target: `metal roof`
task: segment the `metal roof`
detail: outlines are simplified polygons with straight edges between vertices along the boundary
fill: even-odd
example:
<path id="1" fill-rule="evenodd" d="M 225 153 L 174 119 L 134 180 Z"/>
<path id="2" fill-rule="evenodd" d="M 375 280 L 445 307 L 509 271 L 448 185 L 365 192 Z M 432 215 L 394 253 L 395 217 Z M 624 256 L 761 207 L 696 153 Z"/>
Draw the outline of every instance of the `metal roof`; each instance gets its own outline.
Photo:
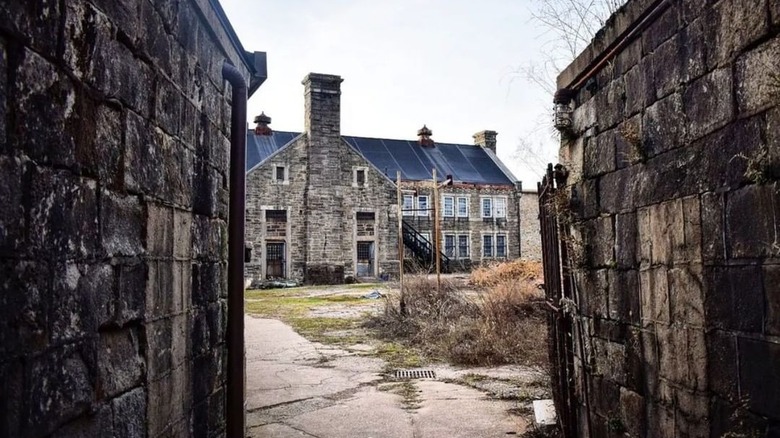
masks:
<path id="1" fill-rule="evenodd" d="M 484 148 L 472 145 L 436 143 L 434 147 L 422 147 L 416 141 L 343 136 L 343 140 L 362 155 L 374 166 L 394 181 L 399 169 L 404 180 L 423 180 L 431 178 L 431 170 L 436 167 L 438 179 L 443 181 L 450 174 L 456 182 L 483 184 L 515 184 Z M 250 129 L 247 140 L 247 170 L 250 170 L 295 138 L 300 133 L 274 131 L 273 136 L 256 136 Z"/>

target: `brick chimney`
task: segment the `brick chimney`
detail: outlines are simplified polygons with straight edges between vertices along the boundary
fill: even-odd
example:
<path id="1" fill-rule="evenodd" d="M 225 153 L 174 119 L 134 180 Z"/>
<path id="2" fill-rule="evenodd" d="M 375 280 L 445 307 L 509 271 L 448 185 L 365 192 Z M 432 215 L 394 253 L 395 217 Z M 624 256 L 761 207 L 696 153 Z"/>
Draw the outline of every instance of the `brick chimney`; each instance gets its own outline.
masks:
<path id="1" fill-rule="evenodd" d="M 340 138 L 340 85 L 343 80 L 340 76 L 315 73 L 309 73 L 302 82 L 305 87 L 305 131 L 310 139 L 325 137 Z"/>
<path id="2" fill-rule="evenodd" d="M 477 133 L 473 135 L 475 145 L 491 150 L 495 155 L 497 142 L 496 138 L 497 136 L 497 131 L 485 130 Z"/>

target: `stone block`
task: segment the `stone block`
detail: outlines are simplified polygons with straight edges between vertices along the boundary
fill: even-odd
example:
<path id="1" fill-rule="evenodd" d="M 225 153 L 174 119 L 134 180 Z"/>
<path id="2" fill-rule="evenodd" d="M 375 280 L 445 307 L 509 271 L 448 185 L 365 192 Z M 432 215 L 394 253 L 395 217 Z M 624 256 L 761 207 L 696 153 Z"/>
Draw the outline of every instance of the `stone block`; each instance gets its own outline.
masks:
<path id="1" fill-rule="evenodd" d="M 183 365 L 173 370 L 166 376 L 148 383 L 147 388 L 148 395 L 147 414 L 147 432 L 149 436 L 159 436 L 185 419 L 190 410 L 192 402 L 191 369 L 187 361 Z M 170 431 L 175 436 L 176 432 Z"/>
<path id="2" fill-rule="evenodd" d="M 687 334 L 685 329 L 677 326 L 666 326 L 658 325 L 657 329 L 659 352 L 659 376 L 672 382 L 679 384 L 686 384 L 689 372 L 689 364 L 687 360 Z"/>
<path id="3" fill-rule="evenodd" d="M 147 375 L 150 380 L 163 378 L 174 370 L 180 368 L 190 357 L 191 345 L 189 317 L 186 313 L 156 320 L 145 325 L 147 342 L 145 355 L 146 359 Z"/>
<path id="4" fill-rule="evenodd" d="M 681 78 L 684 83 L 688 83 L 704 74 L 707 70 L 707 64 L 706 60 L 707 54 L 714 50 L 710 42 L 714 39 L 713 28 L 707 24 L 707 16 L 695 19 L 686 27 L 681 30 L 679 42 L 681 52 L 678 61 L 681 65 Z M 701 6 L 696 4 L 697 12 L 701 12 Z"/>
<path id="5" fill-rule="evenodd" d="M 585 154 L 583 166 L 583 177 L 588 178 L 615 171 L 615 143 L 616 131 L 615 129 L 603 132 L 597 136 L 589 138 L 586 142 L 584 150 Z"/>
<path id="6" fill-rule="evenodd" d="M 155 118 L 161 128 L 170 136 L 178 136 L 180 131 L 181 116 L 183 109 L 184 101 L 181 90 L 173 83 L 165 79 L 160 79 L 157 83 L 157 87 L 155 95 Z"/>
<path id="7" fill-rule="evenodd" d="M 676 436 L 680 436 L 702 438 L 709 438 L 710 423 L 709 420 L 709 398 L 700 394 L 685 390 L 675 390 L 675 397 L 676 407 L 675 412 L 675 422 Z"/>
<path id="8" fill-rule="evenodd" d="M 649 399 L 657 398 L 659 378 L 659 362 L 658 341 L 655 332 L 655 327 L 654 325 L 647 329 L 642 329 L 639 333 L 639 340 L 641 351 L 641 357 L 644 369 L 643 377 L 644 387 L 642 393 Z"/>
<path id="9" fill-rule="evenodd" d="M 630 210 L 634 205 L 634 188 L 643 182 L 643 175 L 636 166 L 621 169 L 603 176 L 598 180 L 598 206 L 600 209 L 600 213 L 612 214 Z"/>
<path id="10" fill-rule="evenodd" d="M 192 250 L 192 213 L 188 211 L 174 210 L 173 215 L 173 254 L 175 258 L 188 260 L 191 256 Z"/>
<path id="11" fill-rule="evenodd" d="M 625 388 L 620 388 L 620 418 L 626 432 L 629 436 L 636 437 L 642 436 L 646 432 L 645 413 L 645 398 L 638 394 Z"/>
<path id="12" fill-rule="evenodd" d="M 652 54 L 653 75 L 656 79 L 655 83 L 656 87 L 656 98 L 660 99 L 679 89 L 683 80 L 682 65 L 682 49 L 679 36 L 675 35 L 659 45 Z"/>
<path id="13" fill-rule="evenodd" d="M 174 274 L 175 266 L 174 262 L 164 261 L 147 262 L 148 267 L 146 283 L 145 302 L 145 313 L 146 319 L 155 319 L 158 317 L 169 315 L 174 312 L 175 295 Z"/>
<path id="14" fill-rule="evenodd" d="M 765 321 L 765 333 L 769 335 L 780 336 L 780 265 L 765 265 L 763 268 L 764 286 L 764 290 L 767 305 Z"/>
<path id="15" fill-rule="evenodd" d="M 713 44 L 717 49 L 716 57 L 718 65 L 724 65 L 745 48 L 766 35 L 769 30 L 769 9 L 767 5 L 767 0 L 724 0 L 713 6 L 716 17 L 715 25 L 717 38 Z"/>
<path id="16" fill-rule="evenodd" d="M 775 105 L 780 94 L 780 77 L 778 73 L 780 69 L 780 40 L 776 38 L 740 56 L 736 65 L 734 78 L 738 115 L 742 116 L 754 114 Z"/>
<path id="17" fill-rule="evenodd" d="M 640 294 L 638 276 L 638 272 L 634 270 L 625 271 L 619 270 L 610 270 L 608 279 L 609 283 L 608 291 L 609 295 L 608 309 L 610 318 L 638 325 L 640 322 Z"/>
<path id="18" fill-rule="evenodd" d="M 735 399 L 739 398 L 738 389 L 739 382 L 738 377 L 737 344 L 736 337 L 732 334 L 718 330 L 714 330 L 706 334 L 708 390 L 712 391 L 725 399 Z"/>
<path id="19" fill-rule="evenodd" d="M 35 2 L 3 2 L 0 6 L 0 16 L 4 17 L 0 26 L 6 34 L 17 35 L 24 35 L 27 44 L 37 51 L 53 58 L 56 56 L 59 39 L 59 30 L 63 12 L 60 7 L 61 3 L 55 0 L 43 0 Z"/>
<path id="20" fill-rule="evenodd" d="M 644 108 L 646 104 L 645 94 L 645 85 L 646 75 L 641 66 L 653 65 L 649 60 L 643 63 L 639 63 L 624 74 L 626 99 L 625 114 L 629 116 L 636 114 Z"/>
<path id="21" fill-rule="evenodd" d="M 727 247 L 730 258 L 750 258 L 770 256 L 778 252 L 778 243 L 775 237 L 777 229 L 777 225 L 774 215 L 780 205 L 780 196 L 773 186 L 765 186 L 751 185 L 729 193 L 726 198 L 725 215 Z"/>
<path id="22" fill-rule="evenodd" d="M 139 25 L 139 21 L 141 16 L 140 11 L 141 3 L 131 0 L 91 0 L 93 4 L 103 12 L 120 31 L 125 34 L 125 39 L 130 43 L 140 36 L 141 31 Z"/>
<path id="23" fill-rule="evenodd" d="M 624 118 L 626 96 L 625 89 L 625 83 L 622 77 L 610 81 L 595 97 L 596 107 L 601 110 L 596 112 L 597 127 L 601 132 L 612 128 Z M 612 155 L 614 158 L 614 151 Z"/>
<path id="24" fill-rule="evenodd" d="M 648 425 L 647 438 L 675 438 L 675 413 L 673 409 L 659 404 L 650 404 L 648 407 L 647 423 Z"/>
<path id="25" fill-rule="evenodd" d="M 627 269 L 638 267 L 638 249 L 641 244 L 638 237 L 637 213 L 626 213 L 624 214 L 619 214 L 615 216 L 615 259 L 618 268 Z"/>
<path id="26" fill-rule="evenodd" d="M 9 259 L 0 260 L 0 356 L 9 358 L 19 356 L 29 351 L 34 352 L 43 350 L 48 344 L 49 325 L 50 317 L 48 306 L 50 291 L 50 282 L 52 274 L 48 265 L 43 263 L 27 261 L 17 261 Z"/>
<path id="27" fill-rule="evenodd" d="M 724 260 L 726 256 L 725 242 L 722 237 L 725 235 L 723 218 L 724 196 L 722 193 L 705 193 L 701 195 L 701 210 L 702 260 L 705 262 L 712 262 Z"/>
<path id="28" fill-rule="evenodd" d="M 642 146 L 646 157 L 652 157 L 680 146 L 686 136 L 687 126 L 685 122 L 686 117 L 683 107 L 683 99 L 679 93 L 674 93 L 654 103 L 646 109 L 642 121 Z"/>
<path id="29" fill-rule="evenodd" d="M 47 60 L 33 51 L 25 50 L 14 77 L 14 96 L 9 102 L 9 110 L 17 115 L 12 120 L 13 125 L 9 127 L 13 134 L 7 137 L 12 148 L 19 151 L 25 151 L 30 158 L 39 163 L 49 163 L 59 166 L 72 166 L 75 162 L 75 141 L 67 128 L 74 114 L 74 106 L 76 102 L 76 93 L 73 83 L 52 64 Z M 54 143 L 58 147 L 50 147 Z"/>
<path id="30" fill-rule="evenodd" d="M 626 388 L 643 395 L 647 393 L 648 368 L 655 365 L 657 371 L 657 364 L 649 364 L 644 361 L 643 346 L 643 334 L 641 330 L 631 325 L 626 331 L 625 341 L 626 361 Z"/>
<path id="31" fill-rule="evenodd" d="M 98 213 L 96 189 L 96 183 L 91 180 L 74 177 L 67 172 L 36 168 L 32 173 L 32 185 L 31 189 L 32 207 L 30 211 L 30 242 L 33 251 L 48 259 L 67 257 L 83 257 L 94 256 L 97 252 L 97 244 L 99 240 Z"/>
<path id="32" fill-rule="evenodd" d="M 147 263 L 134 263 L 122 264 L 118 268 L 119 274 L 117 304 L 117 322 L 121 325 L 143 318 L 146 307 L 146 298 L 148 271 L 148 267 Z M 157 276 L 152 280 L 157 281 Z"/>
<path id="33" fill-rule="evenodd" d="M 626 382 L 626 355 L 625 346 L 621 343 L 606 341 L 602 339 L 594 337 L 592 340 L 594 349 L 595 365 L 594 373 L 601 375 L 606 379 L 611 381 L 621 386 L 625 386 Z"/>
<path id="34" fill-rule="evenodd" d="M 607 270 L 591 270 L 584 272 L 575 273 L 575 281 L 579 284 L 580 290 L 587 290 L 589 293 L 581 295 L 581 310 L 583 314 L 587 316 L 608 318 L 608 311 L 607 307 L 608 297 L 608 289 L 609 285 L 607 277 Z"/>
<path id="35" fill-rule="evenodd" d="M 208 262 L 202 263 L 193 263 L 191 268 L 192 276 L 192 299 L 193 305 L 201 307 L 213 302 L 217 301 L 224 286 L 226 281 L 225 276 L 224 266 L 217 263 Z"/>
<path id="36" fill-rule="evenodd" d="M 137 388 L 122 395 L 111 401 L 111 405 L 113 412 L 113 429 L 115 438 L 129 438 L 142 437 L 146 436 L 146 391 L 142 388 Z"/>
<path id="37" fill-rule="evenodd" d="M 226 259 L 226 237 L 223 241 L 222 237 L 226 235 L 226 227 L 224 222 L 217 220 L 213 220 L 201 215 L 195 215 L 193 218 L 192 248 L 193 254 L 193 258 L 203 261 L 210 261 L 214 262 Z"/>
<path id="38" fill-rule="evenodd" d="M 119 331 L 101 332 L 98 352 L 99 384 L 100 397 L 112 398 L 140 384 L 143 373 L 143 362 L 139 354 L 139 344 L 138 337 L 134 329 L 126 329 Z"/>
<path id="39" fill-rule="evenodd" d="M 684 235 L 683 245 L 675 249 L 675 262 L 701 262 L 702 234 L 701 202 L 698 196 L 692 196 L 681 199 L 681 205 L 684 225 L 683 229 Z"/>
<path id="40" fill-rule="evenodd" d="M 144 246 L 142 241 L 146 224 L 142 208 L 138 198 L 131 196 L 123 197 L 111 192 L 103 190 L 100 194 L 101 200 L 100 206 L 101 222 L 101 238 L 103 250 L 110 256 L 135 256 L 144 252 Z"/>
<path id="41" fill-rule="evenodd" d="M 25 398 L 25 412 L 22 417 L 26 420 L 22 427 L 27 436 L 44 436 L 52 432 L 61 424 L 77 417 L 89 410 L 95 388 L 95 378 L 88 360 L 84 357 L 83 352 L 71 345 L 54 350 L 34 358 L 29 365 L 24 393 L 17 395 Z"/>
<path id="42" fill-rule="evenodd" d="M 644 269 L 650 267 L 652 256 L 652 235 L 650 217 L 650 207 L 645 208 L 641 208 L 637 210 L 637 230 L 638 252 L 638 256 L 640 267 Z"/>
<path id="43" fill-rule="evenodd" d="M 705 313 L 708 325 L 724 329 L 737 330 L 756 333 L 761 333 L 763 329 L 764 307 L 764 300 L 762 274 L 760 266 L 732 266 L 730 267 L 718 267 L 705 269 L 705 283 L 706 287 L 705 304 Z"/>
<path id="44" fill-rule="evenodd" d="M 776 390 L 780 385 L 780 367 L 767 365 L 780 363 L 780 345 L 776 343 L 739 337 L 738 342 L 740 394 L 749 400 L 750 410 L 761 415 L 775 419 L 780 418 L 780 392 Z"/>
<path id="45" fill-rule="evenodd" d="M 82 417 L 73 422 L 69 423 L 58 430 L 55 434 L 58 438 L 113 438 L 114 436 L 111 407 L 105 405 L 96 408 L 94 413 Z"/>
<path id="46" fill-rule="evenodd" d="M 157 138 L 149 128 L 149 122 L 134 112 L 128 111 L 126 119 L 125 166 L 124 183 L 128 191 L 139 194 L 157 194 L 163 190 L 163 179 L 160 146 L 156 143 Z"/>
<path id="47" fill-rule="evenodd" d="M 584 241 L 587 246 L 585 253 L 588 261 L 588 266 L 595 267 L 605 267 L 614 266 L 615 262 L 614 252 L 615 236 L 612 217 L 607 217 L 603 218 L 599 218 L 588 221 L 583 224 L 584 232 Z"/>
<path id="48" fill-rule="evenodd" d="M 139 41 L 139 45 L 157 67 L 169 77 L 178 80 L 180 76 L 181 56 L 181 50 L 176 49 L 180 47 L 178 43 L 168 32 L 163 22 L 163 18 L 158 9 L 158 5 L 148 2 L 143 2 L 140 6 L 140 27 L 141 29 Z"/>
<path id="49" fill-rule="evenodd" d="M 687 334 L 687 345 L 685 359 L 688 364 L 688 375 L 684 385 L 692 389 L 699 391 L 704 391 L 707 387 L 707 362 L 708 358 L 707 353 L 707 344 L 704 330 L 699 328 L 690 328 L 686 330 Z"/>
<path id="50" fill-rule="evenodd" d="M 0 205 L 4 206 L 0 211 L 0 255 L 10 255 L 14 253 L 24 245 L 25 238 L 24 231 L 24 213 L 22 200 L 23 194 L 22 178 L 24 173 L 21 161 L 17 158 L 0 156 L 0 174 L 4 175 L 3 182 L 0 186 Z"/>
<path id="51" fill-rule="evenodd" d="M 677 33 L 681 24 L 680 19 L 679 8 L 675 6 L 668 8 L 657 18 L 651 24 L 642 34 L 642 48 L 645 55 L 652 52 L 657 51 L 659 46 L 666 41 L 667 41 Z"/>
<path id="52" fill-rule="evenodd" d="M 667 268 L 663 267 L 659 267 L 648 270 L 639 272 L 641 307 L 641 318 L 643 326 L 655 322 L 669 324 L 670 320 L 670 312 L 669 295 L 667 273 Z"/>
<path id="53" fill-rule="evenodd" d="M 775 26 L 780 25 L 780 3 L 772 1 L 773 2 L 769 2 L 770 11 L 771 19 L 771 23 Z"/>
<path id="54" fill-rule="evenodd" d="M 131 49 L 126 46 L 127 40 L 109 40 L 105 41 L 98 39 L 95 44 L 94 55 L 90 70 L 86 77 L 88 82 L 97 88 L 109 98 L 121 101 L 136 113 L 145 117 L 149 117 L 154 97 L 153 93 L 154 75 L 152 70 L 146 63 L 135 57 Z"/>
<path id="55" fill-rule="evenodd" d="M 683 98 L 685 111 L 688 121 L 688 139 L 695 140 L 723 126 L 734 118 L 734 112 L 732 80 L 731 68 L 723 68 L 714 71 L 696 80 L 688 87 Z"/>
<path id="56" fill-rule="evenodd" d="M 680 265 L 669 270 L 669 285 L 670 307 L 671 322 L 689 326 L 704 327 L 705 323 L 704 306 L 703 273 L 701 265 L 693 264 L 689 265 Z"/>
<path id="57" fill-rule="evenodd" d="M 157 257 L 172 257 L 174 254 L 175 227 L 174 214 L 174 209 L 169 207 L 155 204 L 146 204 L 146 239 L 145 246 L 147 254 Z"/>
<path id="58" fill-rule="evenodd" d="M 109 18 L 93 5 L 82 0 L 76 0 L 66 3 L 65 14 L 64 35 L 68 43 L 64 45 L 63 59 L 66 65 L 78 79 L 82 79 L 94 69 L 93 60 L 97 47 L 104 47 L 113 37 L 113 30 Z"/>

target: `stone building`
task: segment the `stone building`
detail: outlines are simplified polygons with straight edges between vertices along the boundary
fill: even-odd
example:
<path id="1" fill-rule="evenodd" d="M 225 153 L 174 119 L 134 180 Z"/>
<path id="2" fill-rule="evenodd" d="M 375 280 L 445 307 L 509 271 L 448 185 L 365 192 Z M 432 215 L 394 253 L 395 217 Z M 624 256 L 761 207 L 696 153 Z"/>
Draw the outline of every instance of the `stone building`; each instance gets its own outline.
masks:
<path id="1" fill-rule="evenodd" d="M 0 437 L 92 437 L 225 436 L 225 365 L 227 181 L 231 108 L 230 87 L 222 78 L 223 62 L 232 62 L 253 90 L 264 80 L 264 54 L 245 53 L 216 0 L 42 0 L 0 2 Z"/>
<path id="2" fill-rule="evenodd" d="M 573 220 L 568 245 L 574 270 L 569 298 L 576 304 L 573 311 L 558 315 L 572 327 L 572 355 L 561 362 L 563 397 L 572 401 L 575 416 L 562 415 L 577 436 L 686 437 L 780 437 L 780 217 L 780 1 L 768 0 L 671 1 L 631 0 L 609 20 L 588 48 L 558 78 L 557 111 L 562 132 L 561 159 L 570 174 L 561 189 L 570 195 L 567 216 Z"/>
<path id="3" fill-rule="evenodd" d="M 521 209 L 537 209 L 535 202 L 522 202 L 521 185 L 495 156 L 496 132 L 486 131 L 475 134 L 475 145 L 435 143 L 428 128 L 420 129 L 418 141 L 342 136 L 340 126 L 340 76 L 311 73 L 304 79 L 305 105 L 304 133 L 274 132 L 266 126 L 270 120 L 263 115 L 258 118 L 258 129 L 248 131 L 247 198 L 247 239 L 254 258 L 247 266 L 247 273 L 257 279 L 274 278 L 291 278 L 313 283 L 343 282 L 346 277 L 371 277 L 396 275 L 398 271 L 398 218 L 396 172 L 401 171 L 403 238 L 408 257 L 429 265 L 433 257 L 432 169 L 437 168 L 439 184 L 452 180 L 440 189 L 441 231 L 441 251 L 447 269 L 468 269 L 472 264 L 523 257 L 538 258 L 538 244 L 528 243 L 529 251 L 521 245 L 533 241 L 532 232 L 523 234 L 525 227 L 539 231 L 535 213 L 521 214 Z M 530 224 L 521 223 L 529 217 L 535 218 Z M 526 193 L 525 199 L 535 199 L 532 193 Z"/>

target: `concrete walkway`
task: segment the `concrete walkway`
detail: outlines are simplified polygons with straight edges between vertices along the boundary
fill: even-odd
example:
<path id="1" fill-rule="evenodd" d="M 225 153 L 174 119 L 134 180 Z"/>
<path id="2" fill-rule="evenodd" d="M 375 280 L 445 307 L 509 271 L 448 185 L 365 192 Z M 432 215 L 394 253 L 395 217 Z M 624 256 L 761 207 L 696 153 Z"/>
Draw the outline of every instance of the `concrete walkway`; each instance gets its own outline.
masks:
<path id="1" fill-rule="evenodd" d="M 516 406 L 511 402 L 488 399 L 485 394 L 475 389 L 434 380 L 413 380 L 417 409 L 409 409 L 402 396 L 380 388 L 393 386 L 383 381 L 382 372 L 385 363 L 380 359 L 360 356 L 355 353 L 307 341 L 282 322 L 248 316 L 246 321 L 248 437 L 303 437 L 336 438 L 366 437 L 377 438 L 503 437 L 521 434 L 525 427 L 522 419 L 507 412 Z"/>

